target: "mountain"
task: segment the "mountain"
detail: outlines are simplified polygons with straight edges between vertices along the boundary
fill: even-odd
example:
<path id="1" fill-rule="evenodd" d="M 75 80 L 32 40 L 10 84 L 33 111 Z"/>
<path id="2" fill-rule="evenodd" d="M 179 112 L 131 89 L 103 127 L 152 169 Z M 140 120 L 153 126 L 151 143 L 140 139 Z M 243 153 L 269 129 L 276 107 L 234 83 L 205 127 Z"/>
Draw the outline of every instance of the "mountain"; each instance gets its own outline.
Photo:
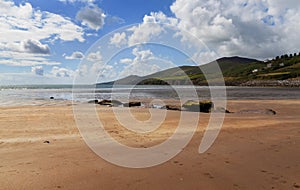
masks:
<path id="1" fill-rule="evenodd" d="M 130 75 L 130 76 L 114 81 L 102 83 L 96 84 L 99 85 L 112 85 L 116 83 L 116 84 L 123 85 L 135 84 L 139 81 L 142 80 L 143 77 L 140 77 L 136 75 Z"/>
<path id="2" fill-rule="evenodd" d="M 282 80 L 296 78 L 300 75 L 300 56 L 296 54 L 292 54 L 290 55 L 283 55 L 267 61 L 261 61 L 254 59 L 239 57 L 224 57 L 216 60 L 223 74 L 226 85 L 241 85 L 250 81 Z M 189 81 L 192 81 L 194 85 L 207 85 L 207 82 L 202 70 L 208 71 L 208 75 L 213 75 L 214 73 L 209 73 L 210 69 L 211 71 L 214 64 L 208 63 L 201 66 L 183 66 L 172 68 L 149 75 L 143 76 L 132 75 L 122 79 L 105 83 L 100 83 L 96 85 L 116 84 L 125 85 L 133 85 L 137 84 L 144 85 L 164 85 L 169 84 L 182 85 L 186 85 L 190 84 Z"/>

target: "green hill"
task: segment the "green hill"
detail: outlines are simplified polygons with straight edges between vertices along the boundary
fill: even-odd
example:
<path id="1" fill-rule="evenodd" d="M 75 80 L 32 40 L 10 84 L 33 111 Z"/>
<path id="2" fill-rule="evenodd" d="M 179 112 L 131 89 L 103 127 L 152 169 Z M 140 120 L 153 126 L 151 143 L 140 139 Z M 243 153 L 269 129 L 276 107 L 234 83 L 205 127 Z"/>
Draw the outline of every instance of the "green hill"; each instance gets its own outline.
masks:
<path id="1" fill-rule="evenodd" d="M 300 55 L 294 54 L 289 55 L 283 55 L 267 61 L 261 61 L 253 59 L 238 57 L 226 57 L 216 60 L 223 74 L 226 85 L 241 85 L 250 81 L 261 81 L 262 83 L 266 81 L 285 80 L 292 80 L 299 79 L 300 73 Z M 115 81 L 107 83 L 102 83 L 97 85 L 108 84 L 126 84 L 155 85 L 164 85 L 168 84 L 183 85 L 191 84 L 188 82 L 191 81 L 196 85 L 207 85 L 207 82 L 202 70 L 210 71 L 213 65 L 214 64 L 209 63 L 199 67 L 197 66 L 182 66 L 169 69 L 146 76 L 141 77 L 134 75 Z M 215 73 L 208 73 L 209 75 L 213 75 Z"/>

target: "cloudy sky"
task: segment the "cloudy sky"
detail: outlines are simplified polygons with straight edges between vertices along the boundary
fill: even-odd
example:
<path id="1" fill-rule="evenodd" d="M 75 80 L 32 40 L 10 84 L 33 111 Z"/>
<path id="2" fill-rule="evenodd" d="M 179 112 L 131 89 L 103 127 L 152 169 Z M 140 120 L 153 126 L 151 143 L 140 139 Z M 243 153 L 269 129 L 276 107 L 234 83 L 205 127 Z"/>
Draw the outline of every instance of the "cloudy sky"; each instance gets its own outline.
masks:
<path id="1" fill-rule="evenodd" d="M 97 75 L 97 80 L 109 80 L 134 74 L 143 75 L 179 65 L 191 64 L 189 57 L 164 46 L 150 45 L 139 45 L 153 41 L 169 45 L 173 40 L 199 50 L 194 52 L 191 56 L 197 65 L 224 56 L 241 56 L 262 59 L 270 58 L 286 53 L 300 52 L 300 41 L 298 37 L 300 30 L 300 0 L 151 0 L 53 0 L 49 1 L 35 0 L 0 0 L 0 85 L 23 84 L 47 84 L 56 83 L 65 84 L 72 83 L 75 76 L 88 77 Z M 109 60 L 106 56 L 113 54 L 105 51 L 111 47 L 120 52 Z M 101 43 L 97 40 L 106 37 L 107 41 Z M 170 32 L 167 27 L 173 27 L 174 31 Z M 160 25 L 150 23 L 165 24 Z"/>

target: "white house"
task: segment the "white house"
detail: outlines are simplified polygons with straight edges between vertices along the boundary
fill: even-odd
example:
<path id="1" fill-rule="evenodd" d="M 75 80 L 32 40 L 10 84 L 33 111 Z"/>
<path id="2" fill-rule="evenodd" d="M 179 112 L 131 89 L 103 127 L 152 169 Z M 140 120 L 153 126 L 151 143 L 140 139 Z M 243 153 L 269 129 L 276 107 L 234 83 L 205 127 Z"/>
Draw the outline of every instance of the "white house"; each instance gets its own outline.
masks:
<path id="1" fill-rule="evenodd" d="M 279 66 L 282 67 L 286 65 L 284 63 L 280 63 Z"/>
<path id="2" fill-rule="evenodd" d="M 268 63 L 270 64 L 267 64 L 267 68 L 271 68 L 272 67 L 272 63 Z"/>

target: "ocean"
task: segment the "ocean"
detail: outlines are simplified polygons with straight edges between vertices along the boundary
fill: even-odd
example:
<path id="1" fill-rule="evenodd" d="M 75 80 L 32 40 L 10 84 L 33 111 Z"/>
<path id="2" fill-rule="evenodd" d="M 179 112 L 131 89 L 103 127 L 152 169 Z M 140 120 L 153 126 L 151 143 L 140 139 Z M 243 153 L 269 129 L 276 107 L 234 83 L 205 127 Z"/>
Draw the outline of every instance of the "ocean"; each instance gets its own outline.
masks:
<path id="1" fill-rule="evenodd" d="M 131 86 L 119 86 L 112 88 L 109 86 L 97 87 L 89 85 L 82 86 L 62 85 L 26 85 L 22 86 L 4 86 L 0 87 L 0 106 L 36 105 L 43 105 L 61 103 L 73 101 L 80 102 L 85 102 L 96 99 L 126 99 L 129 95 L 131 99 L 145 99 L 149 98 L 154 99 L 179 99 L 179 97 L 175 90 L 180 89 L 183 94 L 184 98 L 188 99 L 194 97 L 191 93 L 192 89 L 196 89 L 199 99 L 210 99 L 211 97 L 209 87 L 203 86 L 198 86 L 194 87 L 190 86 L 174 86 L 174 89 L 170 86 L 157 86 L 143 85 L 132 88 Z M 218 98 L 233 100 L 246 100 L 244 99 L 261 100 L 288 99 L 300 99 L 300 88 L 290 88 L 268 87 L 242 87 L 228 86 L 226 89 L 226 96 L 224 97 L 222 93 Z M 216 86 L 210 88 L 221 89 L 221 87 Z M 54 98 L 54 100 L 50 100 L 50 96 Z"/>

